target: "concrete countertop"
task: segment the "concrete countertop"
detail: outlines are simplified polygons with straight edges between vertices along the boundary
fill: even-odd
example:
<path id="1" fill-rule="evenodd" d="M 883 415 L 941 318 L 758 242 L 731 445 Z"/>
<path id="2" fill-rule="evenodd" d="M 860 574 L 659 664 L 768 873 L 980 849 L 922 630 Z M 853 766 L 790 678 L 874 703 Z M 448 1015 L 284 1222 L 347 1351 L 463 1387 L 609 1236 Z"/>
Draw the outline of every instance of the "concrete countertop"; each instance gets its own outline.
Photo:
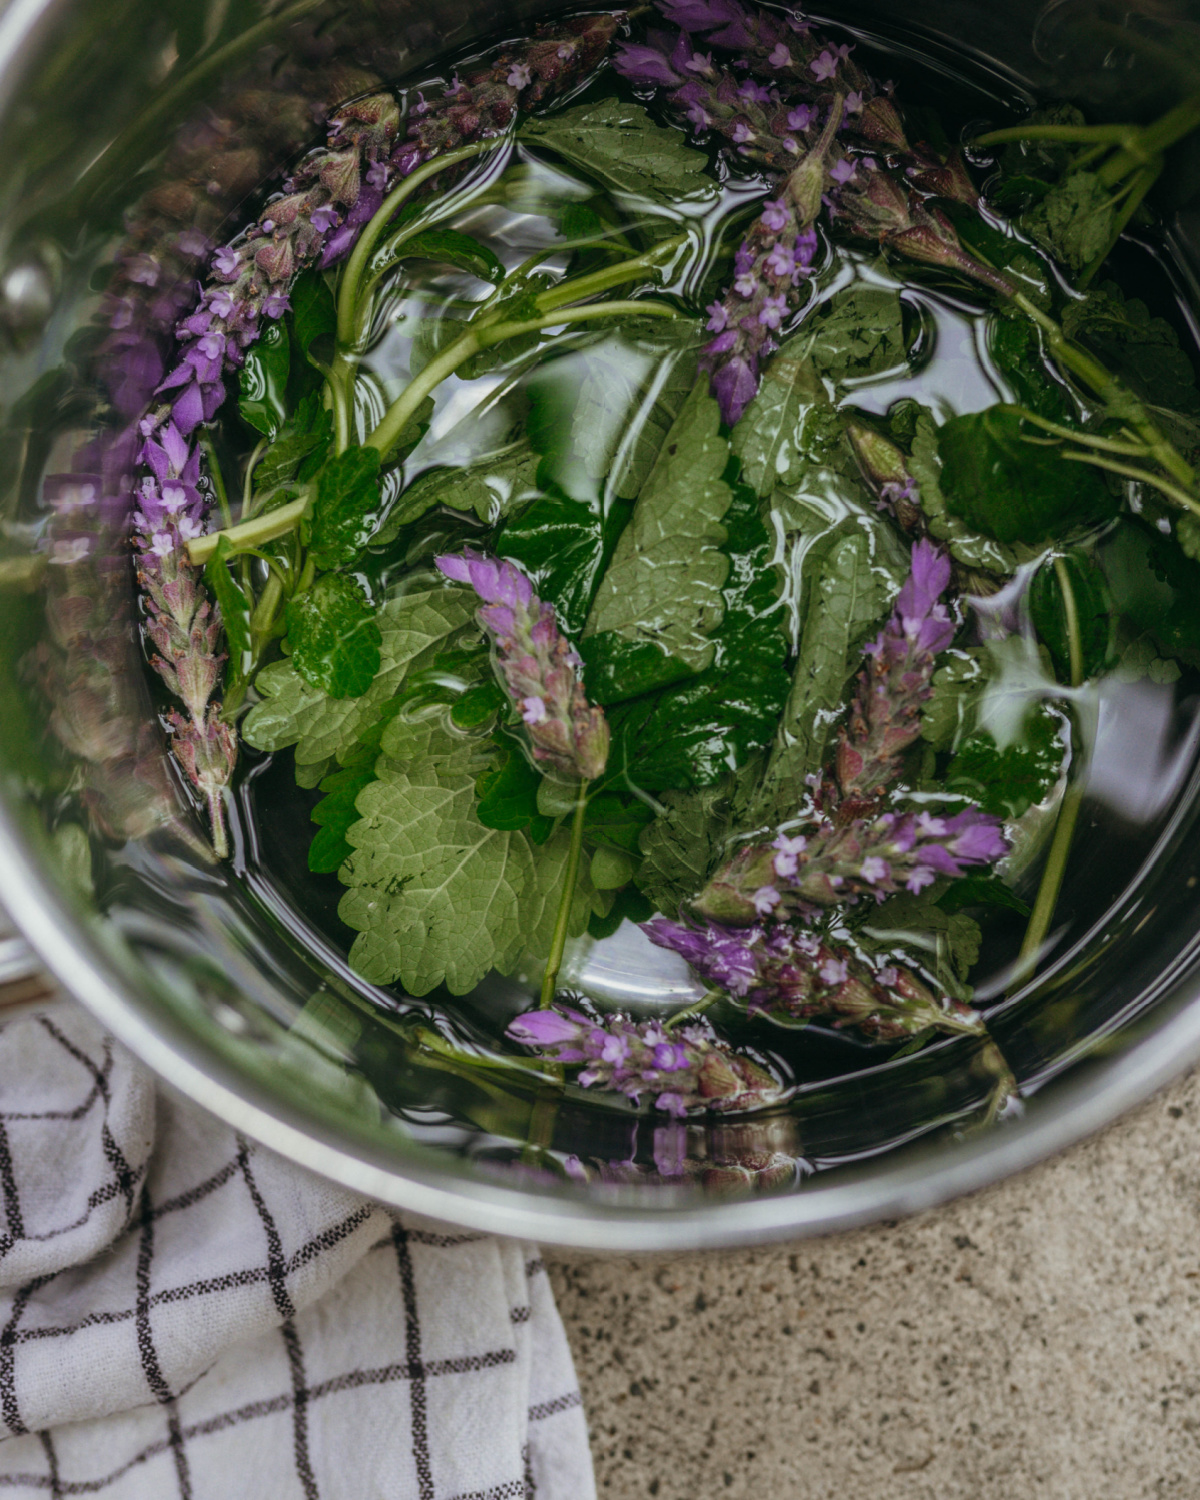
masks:
<path id="1" fill-rule="evenodd" d="M 1088 1143 L 1005 1184 L 911 1220 L 820 1240 L 739 1252 L 619 1259 L 560 1252 L 547 1258 L 579 1372 L 591 1428 L 599 1494 L 607 1500 L 702 1500 L 1008 1500 L 1027 1494 L 1055 1500 L 1134 1500 L 1200 1496 L 1200 1075 L 1197 1071 Z"/>

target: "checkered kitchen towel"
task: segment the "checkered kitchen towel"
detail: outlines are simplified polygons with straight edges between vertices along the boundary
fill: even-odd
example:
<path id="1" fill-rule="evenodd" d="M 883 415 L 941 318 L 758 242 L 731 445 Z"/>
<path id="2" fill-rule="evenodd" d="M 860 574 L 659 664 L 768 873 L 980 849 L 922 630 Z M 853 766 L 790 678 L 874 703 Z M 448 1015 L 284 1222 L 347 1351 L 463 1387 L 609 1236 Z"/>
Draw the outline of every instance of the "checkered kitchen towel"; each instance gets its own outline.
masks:
<path id="1" fill-rule="evenodd" d="M 0 1497 L 97 1495 L 117 1500 L 492 1500 L 587 1500 L 595 1495 L 583 1413 L 568 1347 L 540 1259 L 533 1248 L 389 1214 L 238 1138 L 215 1120 L 156 1091 L 151 1076 L 69 1001 L 6 1023 L 0 1039 Z"/>

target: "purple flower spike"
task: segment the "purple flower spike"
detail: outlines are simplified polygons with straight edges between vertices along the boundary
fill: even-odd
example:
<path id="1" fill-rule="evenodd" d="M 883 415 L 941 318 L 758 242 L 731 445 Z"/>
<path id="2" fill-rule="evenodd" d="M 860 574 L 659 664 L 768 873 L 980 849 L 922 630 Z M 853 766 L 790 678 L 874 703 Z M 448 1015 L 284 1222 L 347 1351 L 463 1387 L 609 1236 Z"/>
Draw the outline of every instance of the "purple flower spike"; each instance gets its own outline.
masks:
<path id="1" fill-rule="evenodd" d="M 461 555 L 442 555 L 434 561 L 445 577 L 471 587 L 485 603 L 476 616 L 494 641 L 500 675 L 526 727 L 536 759 L 588 782 L 600 776 L 606 767 L 610 739 L 609 726 L 601 708 L 588 703 L 581 680 L 582 661 L 558 628 L 554 607 L 536 596 L 529 579 L 510 561 L 490 558 L 467 547 Z"/>
<path id="2" fill-rule="evenodd" d="M 636 1022 L 618 1013 L 592 1017 L 564 1005 L 525 1014 L 512 1021 L 506 1034 L 516 1041 L 539 1048 L 549 1060 L 582 1067 L 576 1079 L 584 1087 L 621 1093 L 637 1105 L 647 1095 L 657 1108 L 678 1118 L 699 1110 L 744 1110 L 775 1103 L 783 1096 L 780 1085 L 768 1072 L 719 1040 L 707 1023 L 696 1023 L 668 1033 L 658 1021 Z"/>
<path id="3" fill-rule="evenodd" d="M 854 1026 L 874 1041 L 894 1041 L 933 1028 L 954 1033 L 980 1033 L 984 1026 L 978 1014 L 952 1000 L 940 1005 L 928 989 L 910 972 L 892 964 L 873 969 L 845 946 L 790 926 L 731 928 L 709 921 L 702 927 L 690 927 L 658 917 L 642 926 L 654 944 L 681 954 L 702 980 L 745 1004 L 750 1013 L 794 1021 L 825 1016 L 837 1027 Z"/>

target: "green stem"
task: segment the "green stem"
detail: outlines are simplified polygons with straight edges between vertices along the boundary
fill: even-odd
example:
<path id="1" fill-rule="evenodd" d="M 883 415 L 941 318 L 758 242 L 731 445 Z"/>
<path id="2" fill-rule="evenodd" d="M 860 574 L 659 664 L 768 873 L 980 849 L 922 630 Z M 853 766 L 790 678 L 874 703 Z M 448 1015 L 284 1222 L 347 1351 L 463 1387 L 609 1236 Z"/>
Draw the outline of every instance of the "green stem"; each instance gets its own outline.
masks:
<path id="1" fill-rule="evenodd" d="M 1084 682 L 1084 663 L 1080 624 L 1076 598 L 1065 558 L 1059 556 L 1054 559 L 1055 572 L 1063 598 L 1068 640 L 1069 668 L 1072 688 L 1078 688 Z"/>
<path id="2" fill-rule="evenodd" d="M 1200 516 L 1200 502 L 1188 492 L 1173 483 L 1145 470 L 1122 464 L 1091 454 L 1064 452 L 1061 457 L 1068 460 L 1087 463 L 1095 467 L 1150 485 L 1183 508 Z"/>
<path id="3" fill-rule="evenodd" d="M 277 509 L 219 532 L 209 534 L 189 542 L 187 547 L 189 559 L 194 565 L 203 564 L 213 555 L 222 537 L 227 538 L 237 551 L 253 547 L 287 534 L 297 525 L 309 505 L 309 498 L 305 496 Z"/>
<path id="4" fill-rule="evenodd" d="M 243 485 L 242 508 L 242 517 L 247 520 L 252 514 L 253 478 L 255 469 L 269 445 L 269 441 L 265 436 L 259 442 L 253 451 L 247 464 Z"/>
<path id="5" fill-rule="evenodd" d="M 339 346 L 352 348 L 358 336 L 358 289 L 368 262 L 387 226 L 405 201 L 426 181 L 458 163 L 469 159 L 500 144 L 505 137 L 493 137 L 463 147 L 435 158 L 418 168 L 393 189 L 363 231 L 346 265 L 339 293 L 337 324 L 337 338 Z"/>
<path id="6" fill-rule="evenodd" d="M 606 317 L 640 315 L 672 318 L 677 316 L 676 310 L 664 304 L 647 301 L 609 302 L 556 313 L 522 322 L 495 322 L 479 328 L 471 328 L 426 366 L 394 402 L 365 443 L 385 454 L 393 448 L 410 420 L 427 396 L 473 354 L 513 337 L 571 323 L 592 321 Z"/>
<path id="7" fill-rule="evenodd" d="M 540 1008 L 548 1008 L 554 1000 L 558 975 L 562 962 L 580 866 L 587 804 L 587 781 L 580 781 L 572 827 L 567 863 L 551 947 L 544 974 L 540 998 Z"/>
<path id="8" fill-rule="evenodd" d="M 1099 170 L 1097 174 L 1102 186 L 1113 187 L 1131 173 L 1150 164 L 1160 155 L 1200 126 L 1200 94 L 1196 94 L 1174 107 L 1154 123 L 1138 130 Z"/>
<path id="9" fill-rule="evenodd" d="M 1011 987 L 1015 988 L 1031 976 L 1050 927 L 1061 889 L 1082 801 L 1082 787 L 1077 779 L 1066 788 L 1032 912 L 1021 946 Z M 1065 559 L 1057 556 L 1053 564 L 1063 599 L 1068 640 L 1071 686 L 1078 689 L 1084 681 L 1084 660 L 1077 602 Z"/>
<path id="10" fill-rule="evenodd" d="M 250 619 L 251 643 L 253 657 L 255 666 L 271 637 L 280 606 L 283 601 L 283 584 L 279 574 L 273 567 Z M 248 675 L 253 675 L 253 665 Z"/>
<path id="11" fill-rule="evenodd" d="M 1012 297 L 1013 304 L 1039 325 L 1045 333 L 1051 353 L 1061 365 L 1079 377 L 1107 406 L 1119 408 L 1147 447 L 1149 456 L 1187 491 L 1195 489 L 1196 477 L 1190 465 L 1156 427 L 1142 403 L 1114 378 L 1102 364 L 1066 338 L 1060 325 L 1019 290 Z"/>
<path id="12" fill-rule="evenodd" d="M 670 1030 L 695 1017 L 704 1015 L 724 995 L 718 990 L 709 990 L 701 999 L 669 1016 L 663 1023 L 664 1029 Z"/>
<path id="13" fill-rule="evenodd" d="M 1125 125 L 1059 125 L 1044 123 L 1027 123 L 991 131 L 975 138 L 972 144 L 983 147 L 1030 140 L 1060 141 L 1065 143 L 1125 145 L 1138 135 L 1138 128 Z"/>
<path id="14" fill-rule="evenodd" d="M 1106 244 L 1082 272 L 1077 283 L 1079 290 L 1086 290 L 1110 254 L 1130 221 L 1161 174 L 1165 160 L 1160 156 L 1143 169 L 1128 185 L 1128 197 L 1120 212 L 1115 218 Z"/>
<path id="15" fill-rule="evenodd" d="M 1017 406 L 1012 408 L 1021 419 L 1059 438 L 1102 450 L 1130 457 L 1149 457 L 1149 450 L 1142 444 L 1134 444 L 1107 438 L 1063 426 L 1046 419 L 1024 407 Z"/>

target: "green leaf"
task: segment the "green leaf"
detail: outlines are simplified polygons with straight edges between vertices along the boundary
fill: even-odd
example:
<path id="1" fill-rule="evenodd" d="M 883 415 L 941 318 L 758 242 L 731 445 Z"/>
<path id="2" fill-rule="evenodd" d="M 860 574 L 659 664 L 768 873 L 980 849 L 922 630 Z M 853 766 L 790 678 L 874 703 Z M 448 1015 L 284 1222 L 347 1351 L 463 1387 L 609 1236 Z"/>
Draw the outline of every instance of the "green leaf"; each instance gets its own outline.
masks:
<path id="1" fill-rule="evenodd" d="M 988 329 L 988 346 L 992 359 L 1007 385 L 1014 401 L 1047 419 L 1068 426 L 1077 420 L 1077 409 L 1045 352 L 1041 330 L 1025 315 L 996 317 Z"/>
<path id="2" fill-rule="evenodd" d="M 771 742 L 788 694 L 789 674 L 785 667 L 786 641 L 779 626 L 781 610 L 778 579 L 771 563 L 775 544 L 759 513 L 757 498 L 748 485 L 735 484 L 725 518 L 728 577 L 722 592 L 723 621 L 713 637 L 714 659 L 705 671 L 657 693 L 627 701 L 608 711 L 613 741 L 608 773 L 611 784 L 654 790 L 712 785 L 743 766 Z"/>
<path id="3" fill-rule="evenodd" d="M 315 873 L 335 873 L 353 851 L 346 838 L 347 830 L 360 819 L 356 804 L 359 793 L 377 778 L 374 761 L 339 770 L 324 778 L 320 784 L 324 796 L 311 813 L 312 820 L 319 825 L 308 851 L 308 868 Z"/>
<path id="4" fill-rule="evenodd" d="M 336 336 L 337 315 L 335 298 L 325 273 L 315 270 L 303 271 L 293 284 L 290 295 L 292 334 L 295 351 L 302 360 L 326 365 L 334 352 L 330 343 Z"/>
<path id="5" fill-rule="evenodd" d="M 285 619 L 292 663 L 304 681 L 327 692 L 333 698 L 358 698 L 370 688 L 381 664 L 381 634 L 373 606 L 359 581 L 340 574 L 328 574 L 317 579 L 310 589 L 287 604 Z"/>
<path id="6" fill-rule="evenodd" d="M 728 833 L 728 785 L 724 784 L 692 792 L 668 791 L 662 797 L 663 810 L 645 830 L 639 839 L 643 860 L 636 878 L 638 886 L 658 910 L 675 919 L 682 905 L 699 893 L 723 854 Z"/>
<path id="7" fill-rule="evenodd" d="M 451 710 L 451 719 L 456 727 L 467 729 L 478 729 L 489 723 L 498 713 L 506 708 L 509 699 L 494 678 L 470 687 L 456 699 Z"/>
<path id="8" fill-rule="evenodd" d="M 509 735 L 502 733 L 495 736 L 496 753 L 494 761 L 479 777 L 476 784 L 478 798 L 477 817 L 486 826 L 502 830 L 526 830 L 535 844 L 543 844 L 553 830 L 555 820 L 538 812 L 537 795 L 543 778 L 530 762 L 522 747 Z"/>
<path id="9" fill-rule="evenodd" d="M 435 468 L 422 473 L 397 500 L 374 540 L 377 545 L 391 543 L 403 528 L 440 505 L 464 512 L 473 511 L 484 524 L 494 525 L 537 494 L 536 478 L 539 457 L 523 442 L 502 453 L 483 457 L 464 468 Z"/>
<path id="10" fill-rule="evenodd" d="M 352 752 L 359 738 L 378 717 L 381 705 L 398 693 L 408 673 L 423 670 L 456 634 L 472 627 L 476 596 L 468 589 L 438 587 L 410 592 L 386 601 L 378 616 L 381 638 L 379 672 L 365 694 L 355 699 L 335 699 L 305 682 L 289 659 L 273 663 L 258 673 L 255 685 L 263 697 L 242 722 L 242 735 L 246 742 L 263 751 L 276 751 L 295 744 L 297 764 L 312 764 L 336 755 L 340 760 Z"/>
<path id="11" fill-rule="evenodd" d="M 641 104 L 609 98 L 524 121 L 519 138 L 536 148 L 545 146 L 617 190 L 672 204 L 683 196 L 716 197 L 717 187 L 710 177 L 707 154 L 689 145 L 679 131 L 655 125 Z"/>
<path id="12" fill-rule="evenodd" d="M 898 943 L 928 952 L 932 960 L 929 964 L 947 991 L 957 998 L 965 998 L 960 988 L 978 959 L 983 935 L 978 923 L 964 913 L 947 911 L 936 903 L 940 887 L 931 887 L 917 896 L 904 892 L 891 897 L 870 914 L 862 932 L 884 945 Z"/>
<path id="13" fill-rule="evenodd" d="M 960 878 L 951 882 L 945 892 L 938 897 L 937 905 L 946 911 L 952 913 L 978 906 L 996 909 L 1010 910 L 1023 917 L 1028 917 L 1032 908 L 996 875 L 974 875 Z"/>
<path id="14" fill-rule="evenodd" d="M 719 406 L 701 382 L 687 398 L 643 487 L 599 587 L 584 634 L 586 638 L 610 632 L 635 645 L 652 645 L 668 662 L 673 676 L 681 663 L 694 672 L 703 671 L 713 660 L 716 648 L 709 638 L 725 613 L 721 592 L 729 571 L 728 557 L 721 551 L 727 532 L 721 523 L 733 495 L 722 476 L 729 460 L 729 444 L 720 434 Z"/>
<path id="15" fill-rule="evenodd" d="M 952 750 L 962 741 L 974 726 L 976 705 L 988 678 L 987 655 L 981 648 L 963 650 L 959 648 L 945 655 L 932 678 L 931 694 L 922 711 L 922 736 L 938 751 Z"/>
<path id="16" fill-rule="evenodd" d="M 1059 539 L 1073 527 L 1102 520 L 1116 511 L 1116 501 L 1099 473 L 1087 465 L 1064 458 L 1059 449 L 1027 441 L 1021 419 L 1013 408 L 1002 405 L 951 419 L 940 430 L 941 488 L 949 510 L 973 528 L 1003 543 L 1035 543 Z"/>
<path id="17" fill-rule="evenodd" d="M 443 982 L 455 995 L 469 992 L 491 969 L 512 973 L 525 951 L 544 956 L 549 948 L 569 847 L 569 834 L 561 829 L 538 851 L 523 832 L 488 828 L 476 815 L 476 785 L 487 751 L 487 741 L 453 737 L 433 719 L 407 723 L 398 717 L 385 729 L 379 778 L 357 795 L 361 819 L 347 831 L 353 852 L 338 874 L 349 889 L 338 907 L 342 920 L 359 932 L 350 954 L 351 965 L 367 980 L 384 985 L 398 979 L 409 993 L 422 996 Z M 584 870 L 568 929 L 574 936 L 585 930 L 591 911 L 604 908 Z"/>
<path id="18" fill-rule="evenodd" d="M 473 237 L 451 228 L 439 227 L 424 230 L 391 246 L 384 246 L 383 251 L 372 259 L 370 269 L 372 279 L 384 274 L 394 266 L 411 259 L 424 259 L 461 269 L 480 280 L 498 284 L 504 280 L 507 270 L 489 247 Z"/>
<path id="19" fill-rule="evenodd" d="M 924 408 L 918 408 L 909 464 L 910 471 L 919 488 L 921 508 L 927 518 L 930 534 L 945 545 L 955 559 L 967 566 L 1006 575 L 1014 573 L 1020 564 L 1038 555 L 1038 551 L 1019 543 L 1010 547 L 974 530 L 950 510 L 942 486 L 942 466 L 939 454 L 939 432 L 931 412 Z"/>
<path id="20" fill-rule="evenodd" d="M 243 419 L 258 432 L 273 440 L 288 418 L 287 392 L 290 367 L 290 342 L 286 323 L 266 320 L 257 340 L 245 353 L 244 362 L 239 374 L 239 411 Z"/>
<path id="21" fill-rule="evenodd" d="M 991 732 L 977 733 L 964 741 L 945 772 L 945 790 L 976 802 L 983 811 L 1007 819 L 1017 819 L 1032 805 L 1042 801 L 1058 780 L 1064 751 L 1060 734 L 1061 720 L 1046 703 L 1038 703 L 1026 717 L 1019 739 L 1000 748 Z"/>
<path id="22" fill-rule="evenodd" d="M 1185 554 L 1175 540 L 1133 519 L 1124 520 L 1097 553 L 1117 609 L 1133 623 L 1138 634 L 1146 634 L 1165 658 L 1176 658 L 1200 667 L 1200 565 Z M 1142 660 L 1141 669 L 1149 673 L 1151 662 Z M 1129 671 L 1134 663 L 1122 661 L 1122 667 Z"/>
<path id="23" fill-rule="evenodd" d="M 1113 630 L 1113 605 L 1102 571 L 1090 556 L 1076 551 L 1067 554 L 1061 559 L 1067 570 L 1078 621 L 1085 679 L 1095 676 L 1111 663 Z M 1051 653 L 1059 679 L 1067 684 L 1071 679 L 1070 652 L 1066 609 L 1057 569 L 1053 563 L 1046 563 L 1037 572 L 1030 587 L 1029 601 L 1032 620 L 1039 636 Z"/>
<path id="24" fill-rule="evenodd" d="M 628 503 L 614 502 L 606 512 L 601 501 L 589 502 L 576 500 L 554 489 L 535 500 L 502 528 L 495 546 L 497 555 L 518 561 L 532 580 L 537 593 L 555 606 L 561 628 L 568 636 L 577 637 L 584 627 L 598 585 L 631 511 Z"/>
<path id="25" fill-rule="evenodd" d="M 903 310 L 899 289 L 857 282 L 834 295 L 824 306 L 781 346 L 780 355 L 785 360 L 801 362 L 811 360 L 818 373 L 838 385 L 899 371 L 907 366 L 908 354 L 903 325 Z"/>
<path id="26" fill-rule="evenodd" d="M 883 553 L 877 526 L 861 516 L 847 519 L 817 540 L 804 555 L 800 637 L 793 681 L 763 779 L 752 803 L 754 822 L 779 823 L 793 817 L 806 792 L 806 778 L 824 765 L 851 678 L 862 666 L 862 646 L 886 614 L 901 581 L 890 558 Z"/>
<path id="27" fill-rule="evenodd" d="M 642 832 L 654 821 L 654 812 L 645 802 L 638 798 L 609 791 L 596 794 L 589 799 L 585 816 L 584 833 L 586 842 L 597 848 L 607 848 L 639 858 L 639 843 Z"/>
<path id="28" fill-rule="evenodd" d="M 1052 255 L 1077 275 L 1106 250 L 1111 238 L 1114 223 L 1115 207 L 1111 192 L 1094 172 L 1079 170 L 1069 174 L 1023 216 L 1022 227 Z"/>
<path id="29" fill-rule="evenodd" d="M 1200 391 L 1196 386 L 1194 366 L 1181 348 L 1175 330 L 1164 319 L 1151 316 L 1144 302 L 1135 298 L 1127 299 L 1116 284 L 1108 281 L 1082 299 L 1069 302 L 1063 314 L 1064 333 L 1091 351 L 1144 402 L 1195 417 L 1200 414 Z"/>
<path id="30" fill-rule="evenodd" d="M 311 522 L 310 554 L 318 569 L 333 569 L 351 564 L 370 540 L 378 524 L 380 504 L 379 472 L 381 456 L 375 448 L 351 448 L 328 462 L 319 475 Z"/>
<path id="31" fill-rule="evenodd" d="M 217 550 L 205 565 L 205 580 L 215 597 L 221 613 L 221 622 L 225 631 L 229 658 L 228 681 L 232 683 L 244 677 L 252 661 L 250 623 L 251 601 L 230 570 L 228 561 L 234 550 L 225 536 L 218 543 Z"/>
<path id="32" fill-rule="evenodd" d="M 814 449 L 824 441 L 827 429 L 821 427 L 822 416 L 833 410 L 812 362 L 788 358 L 782 352 L 769 363 L 757 393 L 734 428 L 731 439 L 732 449 L 741 461 L 743 475 L 761 497 L 769 497 L 777 486 L 794 487 L 812 460 Z"/>
<path id="33" fill-rule="evenodd" d="M 610 911 L 603 916 L 593 912 L 588 924 L 588 935 L 594 939 L 601 940 L 613 935 L 626 920 L 640 924 L 650 919 L 654 913 L 653 905 L 632 886 L 628 886 L 618 892 Z"/>
<path id="34" fill-rule="evenodd" d="M 254 485 L 257 495 L 277 489 L 297 480 L 301 466 L 306 459 L 327 447 L 332 438 L 332 413 L 322 405 L 318 394 L 314 393 L 305 397 L 263 455 L 254 472 Z"/>

